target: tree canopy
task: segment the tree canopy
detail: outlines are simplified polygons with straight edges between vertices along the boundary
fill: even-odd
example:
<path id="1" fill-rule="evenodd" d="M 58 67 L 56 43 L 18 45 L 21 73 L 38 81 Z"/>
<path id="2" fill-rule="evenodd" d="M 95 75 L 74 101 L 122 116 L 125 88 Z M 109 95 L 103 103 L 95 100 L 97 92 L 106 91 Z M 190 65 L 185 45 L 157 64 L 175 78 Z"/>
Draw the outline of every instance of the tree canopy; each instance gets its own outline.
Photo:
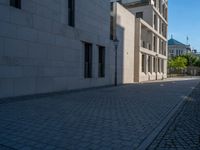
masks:
<path id="1" fill-rule="evenodd" d="M 197 56 L 191 53 L 187 54 L 186 54 L 172 58 L 173 59 L 168 60 L 168 64 L 169 68 L 181 69 L 185 69 L 186 67 L 191 66 L 200 67 L 200 56 Z"/>
<path id="2" fill-rule="evenodd" d="M 185 69 L 187 67 L 187 63 L 188 63 L 186 58 L 179 56 L 178 57 L 171 59 L 168 61 L 168 65 L 170 68 L 181 69 Z"/>

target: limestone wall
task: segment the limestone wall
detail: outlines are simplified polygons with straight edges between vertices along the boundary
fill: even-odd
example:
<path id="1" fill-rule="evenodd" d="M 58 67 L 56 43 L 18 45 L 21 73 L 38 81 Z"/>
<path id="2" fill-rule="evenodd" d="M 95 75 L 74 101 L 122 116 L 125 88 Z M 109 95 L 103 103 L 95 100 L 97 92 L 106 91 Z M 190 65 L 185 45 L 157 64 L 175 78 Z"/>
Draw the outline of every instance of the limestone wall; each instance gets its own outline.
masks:
<path id="1" fill-rule="evenodd" d="M 21 10 L 10 6 L 8 0 L 1 0 L 0 3 L 0 98 L 4 97 L 8 97 L 52 92 L 66 90 L 91 87 L 105 85 L 109 85 L 113 83 L 113 79 L 111 79 L 111 71 L 110 66 L 112 66 L 111 55 L 113 54 L 110 45 L 111 43 L 109 37 L 110 31 L 110 5 L 109 1 L 90 0 L 76 1 L 75 16 L 75 28 L 68 26 L 68 8 L 66 0 L 50 0 L 46 1 L 36 0 L 26 0 L 22 1 Z M 84 70 L 84 51 L 82 41 L 93 43 L 93 78 L 89 79 L 85 79 L 83 74 Z M 97 45 L 106 46 L 106 74 L 105 78 L 98 78 L 98 50 Z"/>

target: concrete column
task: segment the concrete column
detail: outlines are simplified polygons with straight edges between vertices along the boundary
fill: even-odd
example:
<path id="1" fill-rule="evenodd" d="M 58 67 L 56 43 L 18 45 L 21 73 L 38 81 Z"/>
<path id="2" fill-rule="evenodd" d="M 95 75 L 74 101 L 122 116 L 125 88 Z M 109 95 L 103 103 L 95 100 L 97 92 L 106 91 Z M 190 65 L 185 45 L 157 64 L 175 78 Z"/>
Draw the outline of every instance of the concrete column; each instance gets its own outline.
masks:
<path id="1" fill-rule="evenodd" d="M 134 80 L 135 82 L 139 82 L 139 76 L 141 72 L 142 64 L 141 65 L 142 54 L 140 53 L 141 43 L 141 24 L 139 19 L 136 19 L 136 28 L 137 30 L 135 32 L 135 49 L 134 60 L 134 64 L 138 64 L 134 66 L 134 72 L 135 72 L 134 76 Z"/>
<path id="2" fill-rule="evenodd" d="M 167 74 L 167 60 L 164 60 L 164 74 Z"/>

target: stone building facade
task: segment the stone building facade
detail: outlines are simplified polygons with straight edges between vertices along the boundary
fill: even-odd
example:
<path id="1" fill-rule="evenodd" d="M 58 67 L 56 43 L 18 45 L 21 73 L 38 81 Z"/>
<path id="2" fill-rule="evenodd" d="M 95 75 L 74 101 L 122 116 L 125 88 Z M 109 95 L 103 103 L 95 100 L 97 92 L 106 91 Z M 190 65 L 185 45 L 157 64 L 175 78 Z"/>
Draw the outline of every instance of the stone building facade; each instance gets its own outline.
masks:
<path id="1" fill-rule="evenodd" d="M 114 84 L 116 75 L 118 84 L 122 84 L 152 80 L 166 78 L 167 52 L 166 38 L 167 26 L 167 1 L 162 1 L 162 8 L 158 7 L 161 1 L 157 0 L 156 4 L 151 1 L 140 1 L 135 3 L 134 0 L 128 2 L 112 3 L 110 1 L 96 0 L 50 0 L 46 1 L 36 0 L 0 0 L 0 98 L 46 93 L 110 85 Z M 118 38 L 119 44 L 116 52 L 113 42 L 114 38 Z"/>
<path id="2" fill-rule="evenodd" d="M 168 16 L 168 0 L 122 0 L 121 2 L 124 7 L 132 13 L 135 17 L 135 38 L 134 61 L 134 82 L 138 82 L 150 80 L 157 80 L 167 78 L 167 56 L 168 52 L 167 43 Z"/>
<path id="3" fill-rule="evenodd" d="M 172 58 L 178 56 L 190 53 L 192 53 L 192 51 L 190 45 L 187 45 L 180 42 L 174 39 L 173 40 L 173 36 L 169 41 L 168 39 L 168 58 Z"/>
<path id="4" fill-rule="evenodd" d="M 112 63 L 114 54 L 110 47 L 112 46 L 110 38 L 110 1 L 90 0 L 78 1 L 70 0 L 50 0 L 46 1 L 40 0 L 0 0 L 0 98 L 5 97 L 10 97 L 60 91 L 108 85 L 113 84 L 114 78 L 112 72 L 113 68 Z"/>

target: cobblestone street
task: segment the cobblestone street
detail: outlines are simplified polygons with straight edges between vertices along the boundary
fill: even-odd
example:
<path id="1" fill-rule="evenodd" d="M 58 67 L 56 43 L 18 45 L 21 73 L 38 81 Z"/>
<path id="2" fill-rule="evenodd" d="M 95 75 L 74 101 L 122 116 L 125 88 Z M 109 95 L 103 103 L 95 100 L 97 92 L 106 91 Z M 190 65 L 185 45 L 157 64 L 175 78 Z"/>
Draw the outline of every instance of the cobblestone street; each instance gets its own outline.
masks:
<path id="1" fill-rule="evenodd" d="M 199 84 L 195 90 L 194 88 L 194 90 L 189 97 L 185 102 L 183 107 L 181 107 L 177 114 L 170 120 L 167 126 L 163 130 L 150 147 L 149 149 L 177 149 L 195 150 L 199 150 L 200 148 L 200 86 Z"/>
<path id="2" fill-rule="evenodd" d="M 174 81 L 127 85 L 125 86 L 103 88 L 88 90 L 73 92 L 62 94 L 57 94 L 39 98 L 18 99 L 4 100 L 0 101 L 0 149 L 3 150 L 85 150 L 131 150 L 136 149 L 143 144 L 145 140 L 160 124 L 177 105 L 183 101 L 184 97 L 188 95 L 194 87 L 198 84 L 199 80 L 185 80 L 181 81 Z M 199 109 L 199 105 L 193 104 L 196 101 L 188 101 L 189 108 L 184 107 L 187 111 L 185 112 L 186 118 L 179 118 L 176 122 L 184 122 L 184 128 L 176 128 L 177 131 L 172 138 L 179 136 L 183 137 L 189 135 L 189 139 L 177 141 L 183 143 L 191 144 L 191 138 L 198 140 L 199 124 L 199 113 L 194 112 Z M 191 132 L 186 132 L 185 127 L 191 128 Z M 160 142 L 155 144 L 158 149 L 160 146 Z M 199 96 L 197 95 L 192 98 L 196 99 Z M 193 116 L 194 113 L 194 118 L 187 118 Z M 196 130 L 196 134 L 192 133 Z"/>

